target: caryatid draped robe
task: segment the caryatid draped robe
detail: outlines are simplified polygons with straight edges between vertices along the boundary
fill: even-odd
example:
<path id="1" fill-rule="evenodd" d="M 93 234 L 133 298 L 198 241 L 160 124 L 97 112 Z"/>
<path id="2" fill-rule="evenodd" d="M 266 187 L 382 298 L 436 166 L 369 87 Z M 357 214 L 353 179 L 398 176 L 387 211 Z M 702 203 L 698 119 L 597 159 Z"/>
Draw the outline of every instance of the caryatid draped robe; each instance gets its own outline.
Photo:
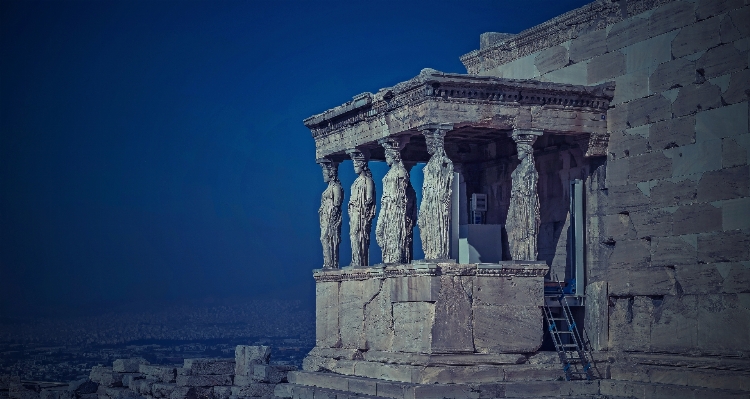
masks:
<path id="1" fill-rule="evenodd" d="M 395 162 L 383 178 L 383 194 L 381 200 L 381 207 L 376 228 L 376 239 L 381 249 L 383 263 L 409 263 L 411 259 L 411 246 L 415 203 L 415 197 L 410 195 L 414 190 L 410 186 L 408 172 L 401 162 Z"/>
<path id="2" fill-rule="evenodd" d="M 319 209 L 319 213 L 321 232 L 320 240 L 323 248 L 323 257 L 324 261 L 323 268 L 339 268 L 339 251 L 342 217 L 341 206 L 343 195 L 343 188 L 338 180 L 330 180 L 321 197 L 321 205 Z"/>
<path id="3" fill-rule="evenodd" d="M 372 196 L 368 198 L 368 179 L 370 187 L 374 187 L 372 175 L 368 168 L 356 178 L 351 188 L 351 195 L 348 207 L 348 212 L 350 220 L 350 236 L 352 251 L 352 259 L 351 266 L 369 266 L 369 252 L 370 236 L 372 221 L 375 215 L 375 193 L 373 188 Z"/>
<path id="4" fill-rule="evenodd" d="M 540 223 L 539 199 L 537 191 L 538 179 L 538 174 L 535 168 L 533 155 L 529 152 L 511 174 L 512 183 L 510 203 L 506 225 L 511 256 L 513 260 L 537 260 L 538 253 L 537 246 L 537 240 Z"/>
<path id="5" fill-rule="evenodd" d="M 418 222 L 425 259 L 448 259 L 450 246 L 449 230 L 451 211 L 451 199 L 453 175 L 453 163 L 447 156 L 441 146 L 430 159 L 423 170 L 424 178 L 421 204 L 418 217 Z"/>

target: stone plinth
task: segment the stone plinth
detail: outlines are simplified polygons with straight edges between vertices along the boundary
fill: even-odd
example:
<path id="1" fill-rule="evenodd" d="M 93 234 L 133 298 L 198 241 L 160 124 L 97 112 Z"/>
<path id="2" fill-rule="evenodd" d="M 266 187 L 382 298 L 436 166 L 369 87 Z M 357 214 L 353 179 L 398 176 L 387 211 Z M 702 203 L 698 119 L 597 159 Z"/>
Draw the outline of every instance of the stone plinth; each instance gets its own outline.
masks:
<path id="1" fill-rule="evenodd" d="M 541 345 L 543 336 L 543 278 L 549 267 L 543 262 L 525 262 L 515 261 L 495 264 L 416 263 L 397 266 L 316 270 L 316 348 L 307 356 L 305 368 L 314 371 L 325 369 L 328 359 L 344 359 L 386 364 L 397 358 L 406 363 L 418 365 L 426 355 L 457 355 L 474 366 L 483 364 L 514 363 L 516 359 L 504 355 L 536 352 Z M 377 353 L 379 357 L 368 359 L 365 354 Z M 347 370 L 336 370 L 344 375 Z"/>

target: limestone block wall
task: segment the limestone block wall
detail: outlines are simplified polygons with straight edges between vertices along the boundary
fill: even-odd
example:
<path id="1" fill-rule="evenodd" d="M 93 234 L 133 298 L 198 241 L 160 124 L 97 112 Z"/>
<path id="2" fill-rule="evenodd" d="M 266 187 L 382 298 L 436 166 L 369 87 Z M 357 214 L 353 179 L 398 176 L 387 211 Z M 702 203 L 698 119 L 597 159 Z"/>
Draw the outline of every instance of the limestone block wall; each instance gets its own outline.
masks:
<path id="1" fill-rule="evenodd" d="M 316 272 L 316 350 L 339 348 L 362 352 L 367 351 L 420 354 L 466 354 L 533 353 L 541 346 L 544 331 L 542 327 L 543 277 L 549 267 L 543 263 L 537 264 L 474 265 L 436 264 L 321 270 Z"/>
<path id="2" fill-rule="evenodd" d="M 587 203 L 596 202 L 598 210 L 589 220 L 588 231 L 598 233 L 599 242 L 589 242 L 587 265 L 588 283 L 600 282 L 595 295 L 608 303 L 593 306 L 601 311 L 596 317 L 598 349 L 658 352 L 748 355 L 750 338 L 750 134 L 748 128 L 748 111 L 750 28 L 750 5 L 744 0 L 647 1 L 623 0 L 616 2 L 600 1 L 581 8 L 574 22 L 564 26 L 555 20 L 542 25 L 550 31 L 546 40 L 524 41 L 526 37 L 542 35 L 536 26 L 492 52 L 479 53 L 480 57 L 463 57 L 470 73 L 510 78 L 531 78 L 547 81 L 589 85 L 611 80 L 616 82 L 615 96 L 607 116 L 610 137 L 606 165 L 590 182 Z M 573 21 L 574 12 L 559 18 Z"/>

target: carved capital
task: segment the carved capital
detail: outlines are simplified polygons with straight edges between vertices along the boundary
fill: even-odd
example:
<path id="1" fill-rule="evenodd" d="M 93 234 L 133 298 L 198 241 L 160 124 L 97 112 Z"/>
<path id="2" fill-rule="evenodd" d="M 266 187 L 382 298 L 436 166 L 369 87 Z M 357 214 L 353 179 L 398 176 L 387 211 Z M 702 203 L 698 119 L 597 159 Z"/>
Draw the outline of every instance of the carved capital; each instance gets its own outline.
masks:
<path id="1" fill-rule="evenodd" d="M 365 163 L 369 161 L 370 153 L 368 149 L 360 147 L 355 148 L 347 149 L 345 154 L 349 155 L 352 161 L 358 162 L 357 161 Z"/>
<path id="2" fill-rule="evenodd" d="M 515 129 L 510 135 L 513 140 L 518 144 L 522 144 L 533 145 L 537 138 L 543 134 L 543 132 L 539 130 Z"/>

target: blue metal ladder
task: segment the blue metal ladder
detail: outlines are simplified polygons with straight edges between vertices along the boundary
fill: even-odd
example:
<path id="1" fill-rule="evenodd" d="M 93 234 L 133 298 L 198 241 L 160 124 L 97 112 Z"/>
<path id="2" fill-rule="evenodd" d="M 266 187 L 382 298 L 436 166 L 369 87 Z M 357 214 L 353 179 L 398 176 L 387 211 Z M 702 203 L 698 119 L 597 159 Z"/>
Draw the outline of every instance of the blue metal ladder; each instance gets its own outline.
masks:
<path id="1" fill-rule="evenodd" d="M 566 380 L 591 380 L 595 378 L 592 362 L 593 357 L 588 344 L 583 341 L 579 332 L 566 298 L 566 294 L 561 285 L 559 291 L 552 293 L 545 293 L 545 297 L 557 301 L 560 305 L 559 309 L 561 314 L 555 315 L 552 308 L 545 301 L 544 312 L 548 325 L 548 329 L 562 365 Z"/>

